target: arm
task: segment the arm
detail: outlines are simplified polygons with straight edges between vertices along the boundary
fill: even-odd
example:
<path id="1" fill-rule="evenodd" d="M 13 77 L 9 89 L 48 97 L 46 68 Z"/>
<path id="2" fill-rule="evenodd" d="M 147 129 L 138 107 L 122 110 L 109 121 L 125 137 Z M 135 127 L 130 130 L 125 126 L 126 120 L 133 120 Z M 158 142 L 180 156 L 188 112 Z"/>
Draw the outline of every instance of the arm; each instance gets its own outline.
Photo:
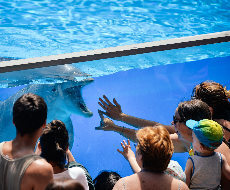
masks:
<path id="1" fill-rule="evenodd" d="M 114 104 L 111 103 L 108 98 L 104 95 L 103 94 L 103 99 L 104 97 L 105 101 L 100 98 L 99 97 L 100 102 L 98 102 L 99 104 L 106 112 L 102 112 L 102 113 L 111 118 L 115 120 L 121 121 L 126 123 L 137 128 L 141 128 L 147 126 L 154 126 L 159 124 L 158 122 L 147 120 L 131 116 L 123 113 L 121 109 L 121 107 L 114 98 L 113 101 Z M 171 135 L 172 134 L 176 132 L 174 126 L 170 125 L 164 125 Z"/>
<path id="2" fill-rule="evenodd" d="M 128 138 L 128 145 L 125 140 L 123 140 L 123 144 L 121 141 L 121 145 L 123 149 L 123 151 L 119 151 L 121 150 L 117 149 L 118 152 L 124 156 L 124 157 L 129 163 L 134 173 L 137 173 L 141 171 L 141 169 L 136 160 L 135 154 L 134 153 L 131 149 L 130 142 Z"/>
<path id="3" fill-rule="evenodd" d="M 228 178 L 230 181 L 230 166 L 228 165 L 226 157 L 222 154 L 222 170 L 226 178 Z"/>
<path id="4" fill-rule="evenodd" d="M 104 118 L 103 113 L 102 111 L 98 110 L 99 115 L 101 119 L 100 125 L 101 124 L 99 127 L 95 127 L 95 131 L 96 130 L 113 131 L 118 133 L 126 138 L 127 138 L 134 142 L 137 142 L 136 137 L 136 130 L 123 127 L 119 126 L 114 124 L 113 121 L 108 118 Z"/>
<path id="5" fill-rule="evenodd" d="M 69 150 L 65 153 L 67 154 L 69 159 L 69 163 L 73 161 L 75 161 L 75 160 L 70 150 L 68 149 Z"/>
<path id="6" fill-rule="evenodd" d="M 193 164 L 190 158 L 187 160 L 187 161 L 185 169 L 186 181 L 187 186 L 189 187 L 191 180 L 193 168 Z"/>

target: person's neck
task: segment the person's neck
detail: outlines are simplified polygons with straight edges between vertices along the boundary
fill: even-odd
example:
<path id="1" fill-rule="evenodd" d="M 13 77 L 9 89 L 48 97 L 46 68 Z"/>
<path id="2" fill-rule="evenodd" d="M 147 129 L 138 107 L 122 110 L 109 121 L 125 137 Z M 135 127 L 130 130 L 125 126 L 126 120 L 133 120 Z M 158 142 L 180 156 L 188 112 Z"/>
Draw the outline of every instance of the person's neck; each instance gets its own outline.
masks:
<path id="1" fill-rule="evenodd" d="M 52 165 L 54 174 L 62 173 L 63 172 L 67 170 L 68 169 L 62 168 L 58 166 L 52 162 L 49 163 Z"/>
<path id="2" fill-rule="evenodd" d="M 38 136 L 33 134 L 26 134 L 22 136 L 18 133 L 17 133 L 16 137 L 14 140 L 6 142 L 3 147 L 2 150 L 3 154 L 11 159 L 16 159 L 27 155 L 30 154 L 34 153 L 35 146 L 38 138 Z"/>
<path id="3" fill-rule="evenodd" d="M 164 173 L 162 172 L 156 171 L 152 169 L 143 168 L 142 167 L 140 172 L 146 172 L 159 173 Z"/>
<path id="4" fill-rule="evenodd" d="M 12 147 L 15 147 L 16 150 L 16 147 L 18 151 L 24 150 L 28 150 L 27 151 L 32 153 L 33 151 L 34 153 L 35 146 L 37 142 L 38 138 L 39 137 L 35 137 L 37 136 L 33 134 L 26 134 L 22 136 L 19 134 L 18 133 L 16 137 L 12 142 Z"/>
<path id="5" fill-rule="evenodd" d="M 214 154 L 214 150 L 203 150 L 202 152 L 198 152 L 198 155 L 203 156 L 212 156 L 210 155 Z"/>

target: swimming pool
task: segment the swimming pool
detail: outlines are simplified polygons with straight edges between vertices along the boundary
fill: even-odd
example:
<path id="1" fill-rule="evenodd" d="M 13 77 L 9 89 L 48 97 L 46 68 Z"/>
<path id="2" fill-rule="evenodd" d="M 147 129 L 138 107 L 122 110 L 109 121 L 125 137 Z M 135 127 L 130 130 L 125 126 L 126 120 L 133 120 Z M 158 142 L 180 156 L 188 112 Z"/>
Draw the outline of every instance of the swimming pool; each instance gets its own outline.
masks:
<path id="1" fill-rule="evenodd" d="M 229 30 L 229 3 L 225 1 L 200 1 L 196 3 L 192 1 L 174 1 L 173 3 L 158 1 L 102 1 L 98 3 L 91 1 L 65 1 L 54 3 L 54 1 L 22 1 L 18 2 L 9 1 L 1 3 L 1 25 L 0 29 L 2 37 L 0 52 L 1 57 L 25 58 L 74 52 L 98 48 L 113 47 L 119 45 L 131 44 L 199 34 Z M 94 114 L 92 118 L 86 118 L 80 115 L 71 115 L 74 128 L 74 142 L 72 150 L 76 160 L 84 165 L 89 171 L 93 178 L 103 169 L 117 171 L 123 176 L 130 175 L 132 172 L 127 162 L 116 151 L 123 139 L 120 135 L 113 132 L 95 131 L 94 127 L 98 126 L 100 120 L 97 114 L 98 104 L 98 98 L 105 94 L 111 99 L 115 97 L 122 106 L 122 110 L 127 114 L 168 124 L 170 123 L 176 107 L 179 102 L 190 98 L 192 89 L 196 84 L 208 79 L 213 80 L 222 84 L 229 86 L 230 82 L 227 76 L 229 68 L 229 42 L 211 45 L 139 55 L 75 64 L 81 71 L 92 75 L 94 82 L 82 88 L 82 95 L 87 106 Z M 6 99 L 21 87 L 1 90 L 1 100 Z M 173 159 L 178 160 L 184 168 L 187 157 L 186 154 L 175 154 Z M 204 11 L 211 10 L 209 15 Z"/>

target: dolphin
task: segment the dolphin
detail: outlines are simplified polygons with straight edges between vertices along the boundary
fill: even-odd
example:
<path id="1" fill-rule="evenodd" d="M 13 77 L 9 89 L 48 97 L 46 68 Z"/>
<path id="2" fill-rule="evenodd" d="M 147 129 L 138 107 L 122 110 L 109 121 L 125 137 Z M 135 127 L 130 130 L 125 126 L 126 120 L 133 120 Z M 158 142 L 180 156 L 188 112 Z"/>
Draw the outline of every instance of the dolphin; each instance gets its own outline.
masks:
<path id="1" fill-rule="evenodd" d="M 88 78 L 90 75 L 86 73 L 80 71 L 80 69 L 79 69 L 74 66 L 70 64 L 65 64 L 67 65 L 61 65 L 32 69 L 17 71 L 2 73 L 0 73 L 0 88 L 16 87 L 17 86 L 29 84 L 37 84 L 52 83 L 68 81 L 79 81 L 83 79 Z M 3 60 L 7 59 L 8 60 L 13 60 L 10 58 L 6 58 Z M 3 59 L 0 56 L 0 60 Z"/>
<path id="2" fill-rule="evenodd" d="M 4 141 L 11 140 L 16 136 L 16 130 L 13 124 L 12 119 L 12 109 L 15 102 L 19 97 L 26 93 L 32 93 L 36 94 L 40 96 L 44 99 L 47 104 L 48 109 L 47 124 L 54 119 L 62 120 L 65 124 L 69 133 L 70 139 L 70 148 L 72 147 L 74 138 L 74 132 L 73 127 L 70 116 L 72 114 L 80 115 L 87 118 L 92 116 L 93 114 L 87 107 L 82 97 L 82 87 L 93 82 L 95 80 L 91 78 L 88 78 L 81 81 L 69 81 L 60 83 L 48 84 L 30 84 L 26 86 L 5 100 L 0 102 L 1 117 L 0 118 L 0 131 L 1 129 L 0 137 L 0 141 Z"/>

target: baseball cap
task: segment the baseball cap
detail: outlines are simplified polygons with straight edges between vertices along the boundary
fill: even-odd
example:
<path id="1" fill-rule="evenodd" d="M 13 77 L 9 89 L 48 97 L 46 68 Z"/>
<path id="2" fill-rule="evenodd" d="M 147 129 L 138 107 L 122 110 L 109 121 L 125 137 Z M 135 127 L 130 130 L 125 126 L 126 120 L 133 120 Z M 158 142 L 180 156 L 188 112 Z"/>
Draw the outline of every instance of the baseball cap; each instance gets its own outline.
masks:
<path id="1" fill-rule="evenodd" d="M 186 121 L 186 126 L 193 130 L 193 131 L 201 143 L 202 143 L 206 146 L 213 149 L 215 149 L 219 146 L 216 147 L 211 145 L 210 143 L 215 143 L 219 142 L 221 145 L 223 138 L 223 131 L 221 125 L 216 122 L 212 120 L 206 119 L 204 119 L 199 121 L 191 120 Z"/>

